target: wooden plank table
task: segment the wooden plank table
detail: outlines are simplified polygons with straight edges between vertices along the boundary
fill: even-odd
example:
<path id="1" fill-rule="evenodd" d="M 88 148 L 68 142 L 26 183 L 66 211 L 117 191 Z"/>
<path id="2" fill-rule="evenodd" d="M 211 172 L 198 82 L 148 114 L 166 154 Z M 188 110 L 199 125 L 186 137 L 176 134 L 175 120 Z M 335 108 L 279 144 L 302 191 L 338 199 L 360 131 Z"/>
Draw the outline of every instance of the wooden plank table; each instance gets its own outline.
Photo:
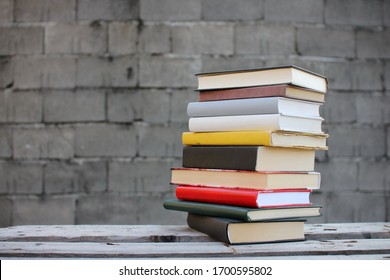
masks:
<path id="1" fill-rule="evenodd" d="M 201 233 L 184 226 L 144 225 L 64 225 L 38 226 L 17 226 L 5 228 L 0 228 L 0 255 L 1 259 L 26 258 L 165 258 L 245 258 L 268 259 L 390 259 L 390 223 L 341 223 L 337 224 L 305 224 L 305 231 L 306 241 L 232 246 L 216 241 Z"/>

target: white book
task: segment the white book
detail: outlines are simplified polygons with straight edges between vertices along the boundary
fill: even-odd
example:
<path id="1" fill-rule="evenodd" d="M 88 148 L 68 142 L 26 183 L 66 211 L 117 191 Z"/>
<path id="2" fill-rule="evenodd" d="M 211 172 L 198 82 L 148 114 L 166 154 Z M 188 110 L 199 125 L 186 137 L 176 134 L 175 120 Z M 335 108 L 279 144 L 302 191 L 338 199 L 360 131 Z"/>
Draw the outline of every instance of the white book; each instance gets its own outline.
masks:
<path id="1" fill-rule="evenodd" d="M 224 131 L 239 131 L 266 130 L 271 131 L 276 130 L 300 132 L 315 133 L 323 133 L 321 126 L 323 119 L 320 117 L 314 118 L 290 116 L 278 114 L 263 114 L 261 115 L 244 115 L 224 116 L 202 117 L 196 117 L 190 118 L 188 124 L 190 132 L 201 132 Z"/>
<path id="2" fill-rule="evenodd" d="M 320 117 L 320 113 L 319 110 L 321 103 L 311 102 L 288 98 L 280 97 L 269 97 L 265 98 L 260 98 L 238 99 L 216 101 L 194 102 L 190 102 L 187 106 L 187 115 L 191 117 L 222 116 L 239 115 L 276 114 L 288 115 L 290 116 L 313 117 Z"/>

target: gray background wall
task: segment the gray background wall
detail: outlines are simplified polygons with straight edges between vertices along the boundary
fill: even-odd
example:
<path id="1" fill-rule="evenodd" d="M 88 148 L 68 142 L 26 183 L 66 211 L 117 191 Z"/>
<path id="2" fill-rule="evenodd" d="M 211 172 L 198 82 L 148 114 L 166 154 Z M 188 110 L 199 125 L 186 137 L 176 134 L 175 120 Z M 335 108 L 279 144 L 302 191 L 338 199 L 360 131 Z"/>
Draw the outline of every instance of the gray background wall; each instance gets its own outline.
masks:
<path id="1" fill-rule="evenodd" d="M 390 108 L 390 1 L 386 0 L 285 0 L 193 0 L 189 1 L 177 0 L 0 0 L 0 226 L 24 224 L 180 224 L 185 222 L 183 214 L 162 209 L 162 200 L 174 197 L 174 187 L 169 185 L 170 167 L 181 165 L 181 133 L 187 129 L 186 103 L 196 100 L 196 72 L 294 64 L 327 76 L 329 80 L 329 91 L 321 113 L 325 119 L 324 129 L 329 133 L 329 151 L 317 153 L 317 169 L 323 176 L 321 190 L 313 195 L 313 200 L 323 205 L 323 216 L 312 222 L 339 222 L 390 221 Z"/>

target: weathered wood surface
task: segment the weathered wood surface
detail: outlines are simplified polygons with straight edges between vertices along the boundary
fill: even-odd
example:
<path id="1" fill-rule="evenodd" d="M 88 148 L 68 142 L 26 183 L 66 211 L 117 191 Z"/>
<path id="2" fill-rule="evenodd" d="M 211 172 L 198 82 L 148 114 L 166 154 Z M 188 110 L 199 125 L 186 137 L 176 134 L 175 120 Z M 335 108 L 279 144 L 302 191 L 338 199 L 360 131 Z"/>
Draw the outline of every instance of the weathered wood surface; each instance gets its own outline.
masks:
<path id="1" fill-rule="evenodd" d="M 129 257 L 133 258 L 170 257 L 230 257 L 253 256 L 304 256 L 321 255 L 386 254 L 390 257 L 390 239 L 358 239 L 354 240 L 338 240 L 320 241 L 314 240 L 310 241 L 260 244 L 254 245 L 245 245 L 227 246 L 219 242 L 190 242 L 186 243 L 182 242 L 166 243 L 111 243 L 83 242 L 79 243 L 71 242 L 4 242 L 0 243 L 0 255 L 6 257 L 37 257 L 106 258 L 111 257 L 116 258 Z"/>
<path id="2" fill-rule="evenodd" d="M 249 258 L 316 259 L 390 259 L 390 223 L 356 223 L 354 224 L 309 224 L 305 226 L 306 241 L 232 246 L 220 242 L 216 242 L 207 236 L 184 226 L 128 225 L 85 225 L 45 226 L 18 226 L 0 229 L 0 257 L 5 258 L 143 258 L 222 258 L 226 257 Z"/>
<path id="3" fill-rule="evenodd" d="M 213 240 L 206 235 L 191 229 L 187 226 L 159 225 L 61 225 L 41 226 L 37 225 L 35 226 L 19 226 L 4 228 L 0 228 L 0 241 L 37 241 L 52 242 L 56 241 L 81 242 L 209 242 Z M 341 223 L 337 224 L 305 224 L 305 235 L 307 240 L 347 239 L 390 238 L 390 223 Z"/>
<path id="4" fill-rule="evenodd" d="M 0 241 L 58 241 L 81 242 L 171 242 L 209 242 L 213 240 L 206 235 L 191 229 L 187 226 L 155 225 L 60 225 L 58 226 L 54 225 L 52 226 L 18 226 L 0 229 Z"/>

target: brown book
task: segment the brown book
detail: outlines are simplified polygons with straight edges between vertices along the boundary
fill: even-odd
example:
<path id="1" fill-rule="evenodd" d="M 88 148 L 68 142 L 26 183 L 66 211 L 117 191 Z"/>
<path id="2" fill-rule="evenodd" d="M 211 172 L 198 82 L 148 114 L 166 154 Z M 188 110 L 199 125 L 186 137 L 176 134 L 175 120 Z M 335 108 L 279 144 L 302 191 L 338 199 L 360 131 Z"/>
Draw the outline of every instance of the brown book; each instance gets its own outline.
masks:
<path id="1" fill-rule="evenodd" d="M 228 89 L 210 90 L 204 90 L 199 92 L 199 101 L 215 101 L 220 100 L 243 99 L 249 98 L 270 97 L 285 97 L 304 100 L 317 102 L 324 103 L 325 99 L 325 94 L 323 93 L 307 89 L 293 86 L 289 85 L 274 85 L 272 86 L 267 86 L 249 87 Z"/>
<path id="2" fill-rule="evenodd" d="M 230 244 L 239 244 L 262 243 L 272 242 L 293 241 L 304 240 L 304 220 L 279 220 L 256 222 L 245 222 L 226 218 L 206 216 L 190 213 L 188 213 L 187 219 L 187 223 L 189 227 L 208 235 L 216 240 Z"/>

